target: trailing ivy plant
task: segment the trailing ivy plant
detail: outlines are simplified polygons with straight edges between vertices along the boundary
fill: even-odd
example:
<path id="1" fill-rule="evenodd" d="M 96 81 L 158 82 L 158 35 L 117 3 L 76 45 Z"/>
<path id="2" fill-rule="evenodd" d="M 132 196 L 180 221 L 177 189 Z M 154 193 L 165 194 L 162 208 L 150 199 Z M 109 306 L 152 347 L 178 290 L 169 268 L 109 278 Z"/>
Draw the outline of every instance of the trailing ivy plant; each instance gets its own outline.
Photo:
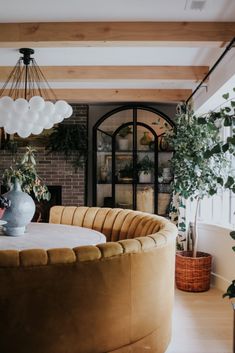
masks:
<path id="1" fill-rule="evenodd" d="M 198 240 L 197 222 L 199 206 L 202 199 L 215 194 L 222 188 L 227 188 L 235 192 L 235 182 L 231 166 L 231 156 L 235 154 L 235 136 L 229 137 L 224 142 L 221 137 L 221 127 L 232 126 L 234 118 L 234 103 L 229 102 L 231 107 L 228 106 L 221 108 L 219 112 L 210 112 L 206 115 L 202 117 L 196 117 L 191 110 L 184 105 L 178 109 L 176 117 L 176 123 L 174 129 L 168 134 L 168 138 L 174 149 L 174 154 L 171 161 L 172 169 L 174 172 L 173 191 L 175 195 L 174 199 L 180 198 L 178 205 L 182 203 L 184 199 L 196 200 L 196 204 L 195 219 L 193 229 L 193 257 L 196 257 Z M 180 226 L 185 229 L 184 219 Z M 176 212 L 177 206 L 173 205 L 173 211 Z M 225 99 L 230 98 L 226 95 Z"/>
<path id="2" fill-rule="evenodd" d="M 75 154 L 75 159 L 72 163 L 76 171 L 79 167 L 83 167 L 87 159 L 88 145 L 87 132 L 87 128 L 85 124 L 60 124 L 55 127 L 49 137 L 49 141 L 46 148 L 50 152 L 62 152 L 65 156 L 67 158 L 73 154 Z"/>

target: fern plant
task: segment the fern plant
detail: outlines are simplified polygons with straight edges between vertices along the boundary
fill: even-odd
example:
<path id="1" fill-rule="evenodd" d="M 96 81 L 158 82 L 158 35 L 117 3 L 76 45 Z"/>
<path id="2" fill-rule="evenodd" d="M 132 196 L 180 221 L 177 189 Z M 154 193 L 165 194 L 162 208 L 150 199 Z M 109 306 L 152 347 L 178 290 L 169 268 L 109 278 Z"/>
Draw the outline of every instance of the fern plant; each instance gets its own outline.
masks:
<path id="1" fill-rule="evenodd" d="M 75 159 L 72 163 L 76 171 L 79 167 L 83 167 L 87 159 L 88 142 L 87 135 L 87 128 L 85 124 L 75 124 L 71 125 L 67 124 L 60 124 L 52 130 L 53 131 L 49 137 L 49 141 L 46 148 L 50 152 L 60 152 L 64 154 L 66 158 L 70 157 L 73 153 L 75 155 Z"/>

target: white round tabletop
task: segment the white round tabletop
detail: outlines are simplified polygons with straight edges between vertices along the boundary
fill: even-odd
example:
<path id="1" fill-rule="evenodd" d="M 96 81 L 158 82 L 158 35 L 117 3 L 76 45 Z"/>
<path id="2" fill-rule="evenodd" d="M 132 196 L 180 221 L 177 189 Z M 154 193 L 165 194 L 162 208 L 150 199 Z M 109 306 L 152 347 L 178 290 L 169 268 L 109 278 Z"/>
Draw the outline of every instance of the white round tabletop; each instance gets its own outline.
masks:
<path id="1" fill-rule="evenodd" d="M 73 248 L 78 246 L 89 245 L 94 245 L 106 242 L 106 237 L 101 233 L 97 231 L 90 229 L 77 226 L 66 225 L 45 223 L 30 223 L 26 228 L 25 234 L 18 236 L 8 236 L 4 234 L 3 230 L 0 226 L 0 250 L 14 250 L 37 249 L 43 249 L 47 250 L 53 248 Z"/>

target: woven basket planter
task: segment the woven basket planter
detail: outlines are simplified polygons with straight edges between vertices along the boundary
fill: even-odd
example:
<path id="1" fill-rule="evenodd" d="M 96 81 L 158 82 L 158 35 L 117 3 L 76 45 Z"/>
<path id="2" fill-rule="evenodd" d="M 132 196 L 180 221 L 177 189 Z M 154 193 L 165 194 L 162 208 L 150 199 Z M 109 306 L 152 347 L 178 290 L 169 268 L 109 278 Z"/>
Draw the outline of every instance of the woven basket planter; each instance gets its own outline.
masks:
<path id="1" fill-rule="evenodd" d="M 210 286 L 211 269 L 212 261 L 212 255 L 202 252 L 197 252 L 197 257 L 195 258 L 191 257 L 193 252 L 183 251 L 176 254 L 176 284 L 177 288 L 184 291 L 193 292 L 201 292 L 209 290 Z"/>

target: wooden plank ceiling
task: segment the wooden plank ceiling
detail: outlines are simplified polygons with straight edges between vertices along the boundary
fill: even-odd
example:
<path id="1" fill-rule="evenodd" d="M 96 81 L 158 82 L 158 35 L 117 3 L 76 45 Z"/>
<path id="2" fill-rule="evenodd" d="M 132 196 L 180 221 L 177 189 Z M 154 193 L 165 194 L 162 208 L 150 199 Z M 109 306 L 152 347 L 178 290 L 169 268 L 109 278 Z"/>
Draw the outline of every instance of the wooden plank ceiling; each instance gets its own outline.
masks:
<path id="1" fill-rule="evenodd" d="M 146 45 L 156 46 L 193 47 L 213 47 L 220 48 L 225 46 L 235 35 L 235 22 L 70 22 L 53 22 L 49 23 L 0 23 L 0 47 L 4 48 L 37 47 L 47 47 L 52 48 L 56 47 L 91 46 L 143 46 L 143 50 Z M 177 82 L 181 80 L 199 82 L 205 76 L 209 69 L 207 66 L 138 66 L 132 65 L 124 66 L 40 66 L 49 82 L 67 82 L 81 80 L 133 80 L 167 80 Z M 73 102 L 177 102 L 186 100 L 191 93 L 191 89 L 176 88 L 172 89 L 152 89 L 148 88 L 140 89 L 113 89 L 93 88 L 75 89 L 62 87 L 54 90 L 59 99 L 66 99 Z M 0 80 L 4 82 L 12 68 L 5 66 L 0 66 Z"/>

